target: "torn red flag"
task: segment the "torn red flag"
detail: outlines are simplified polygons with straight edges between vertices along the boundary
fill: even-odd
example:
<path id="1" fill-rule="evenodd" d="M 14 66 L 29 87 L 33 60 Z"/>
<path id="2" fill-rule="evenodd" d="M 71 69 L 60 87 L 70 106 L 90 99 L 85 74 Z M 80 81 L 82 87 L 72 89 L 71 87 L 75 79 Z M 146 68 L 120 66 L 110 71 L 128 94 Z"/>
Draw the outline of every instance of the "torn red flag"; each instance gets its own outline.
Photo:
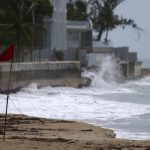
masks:
<path id="1" fill-rule="evenodd" d="M 0 61 L 8 61 L 12 59 L 13 57 L 14 50 L 15 46 L 12 44 L 11 44 L 2 52 L 4 53 L 0 54 Z"/>

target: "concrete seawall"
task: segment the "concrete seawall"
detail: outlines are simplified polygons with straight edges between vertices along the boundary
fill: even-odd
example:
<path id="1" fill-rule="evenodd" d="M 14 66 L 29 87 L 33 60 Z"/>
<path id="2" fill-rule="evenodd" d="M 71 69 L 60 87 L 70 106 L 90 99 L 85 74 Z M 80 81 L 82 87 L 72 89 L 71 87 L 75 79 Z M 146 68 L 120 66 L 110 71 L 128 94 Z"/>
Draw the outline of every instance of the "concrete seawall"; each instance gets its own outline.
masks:
<path id="1" fill-rule="evenodd" d="M 72 86 L 76 87 L 80 86 L 81 82 L 80 62 L 78 61 L 62 61 L 64 62 L 58 61 L 54 62 L 38 62 L 18 63 L 13 63 L 12 70 L 12 75 L 10 89 L 11 91 L 16 90 L 23 87 L 28 85 L 31 83 L 36 82 L 39 87 L 42 86 L 49 86 L 47 85 L 54 86 Z M 0 92 L 4 92 L 6 91 L 8 86 L 8 82 L 10 67 L 10 63 L 0 63 Z"/>
<path id="2" fill-rule="evenodd" d="M 150 76 L 150 68 L 143 68 L 142 71 L 142 76 Z"/>

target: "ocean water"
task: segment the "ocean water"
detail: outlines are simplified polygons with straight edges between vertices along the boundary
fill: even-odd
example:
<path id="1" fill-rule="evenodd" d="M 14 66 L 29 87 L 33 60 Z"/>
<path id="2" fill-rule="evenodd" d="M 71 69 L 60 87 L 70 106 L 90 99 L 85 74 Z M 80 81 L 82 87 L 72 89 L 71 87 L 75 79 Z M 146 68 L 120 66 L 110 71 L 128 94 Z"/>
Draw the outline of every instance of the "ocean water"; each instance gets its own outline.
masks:
<path id="1" fill-rule="evenodd" d="M 83 72 L 83 76 L 87 76 L 92 79 L 92 83 L 90 87 L 85 87 L 80 89 L 76 88 L 66 87 L 46 87 L 38 89 L 35 82 L 27 87 L 23 88 L 18 92 L 10 95 L 8 113 L 24 114 L 34 116 L 48 118 L 60 119 L 73 120 L 85 122 L 93 124 L 99 126 L 107 128 L 113 129 L 117 135 L 117 138 L 131 139 L 146 140 L 150 140 L 150 77 L 147 77 L 140 79 L 132 81 L 127 81 L 119 82 L 122 80 L 120 72 L 118 71 L 118 67 L 112 57 L 106 57 L 103 62 L 96 71 L 92 71 L 86 70 Z M 0 113 L 4 113 L 5 111 L 6 95 L 0 94 Z"/>
<path id="2" fill-rule="evenodd" d="M 142 66 L 144 68 L 150 68 L 150 58 L 144 59 L 145 58 L 141 59 L 143 63 Z"/>

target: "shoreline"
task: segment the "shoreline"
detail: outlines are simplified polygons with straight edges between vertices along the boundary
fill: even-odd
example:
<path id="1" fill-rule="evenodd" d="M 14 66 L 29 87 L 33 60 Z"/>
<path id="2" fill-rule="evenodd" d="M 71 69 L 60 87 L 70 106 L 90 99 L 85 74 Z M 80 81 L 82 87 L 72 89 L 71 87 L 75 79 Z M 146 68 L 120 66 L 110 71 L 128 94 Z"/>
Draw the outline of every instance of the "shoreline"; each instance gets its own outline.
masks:
<path id="1" fill-rule="evenodd" d="M 50 149 L 55 150 L 76 150 L 80 149 L 87 150 L 150 150 L 150 141 L 120 139 L 116 139 L 115 136 L 116 136 L 112 130 L 103 128 L 85 123 L 73 121 L 60 120 L 48 119 L 33 117 L 22 115 L 8 115 L 6 138 L 5 142 L 2 142 L 3 132 L 4 115 L 2 113 L 0 116 L 0 149 L 11 150 L 27 150 L 25 149 L 32 150 L 37 149 L 41 150 L 42 149 L 46 150 Z"/>
<path id="2" fill-rule="evenodd" d="M 142 68 L 142 75 L 143 77 L 148 76 L 150 76 L 150 68 Z"/>

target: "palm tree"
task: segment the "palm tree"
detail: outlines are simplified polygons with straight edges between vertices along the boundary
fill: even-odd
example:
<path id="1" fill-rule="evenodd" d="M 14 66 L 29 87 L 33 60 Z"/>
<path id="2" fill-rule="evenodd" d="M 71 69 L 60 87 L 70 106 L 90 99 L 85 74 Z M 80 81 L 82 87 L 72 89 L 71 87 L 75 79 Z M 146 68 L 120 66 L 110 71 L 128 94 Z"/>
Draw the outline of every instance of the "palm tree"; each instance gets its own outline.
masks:
<path id="1" fill-rule="evenodd" d="M 16 48 L 15 55 L 18 61 L 19 60 L 21 59 L 21 51 L 20 47 L 26 46 L 28 45 L 32 46 L 33 40 L 32 35 L 33 37 L 33 27 L 36 27 L 44 29 L 42 24 L 42 20 L 44 16 L 51 16 L 53 8 L 51 4 L 50 5 L 49 0 L 1 0 L 0 3 L 0 17 L 1 23 L 2 25 L 0 29 L 1 31 L 0 37 L 1 39 L 5 38 L 10 41 L 16 44 L 17 50 Z M 34 13 L 34 19 L 35 19 L 33 23 L 33 11 Z"/>

